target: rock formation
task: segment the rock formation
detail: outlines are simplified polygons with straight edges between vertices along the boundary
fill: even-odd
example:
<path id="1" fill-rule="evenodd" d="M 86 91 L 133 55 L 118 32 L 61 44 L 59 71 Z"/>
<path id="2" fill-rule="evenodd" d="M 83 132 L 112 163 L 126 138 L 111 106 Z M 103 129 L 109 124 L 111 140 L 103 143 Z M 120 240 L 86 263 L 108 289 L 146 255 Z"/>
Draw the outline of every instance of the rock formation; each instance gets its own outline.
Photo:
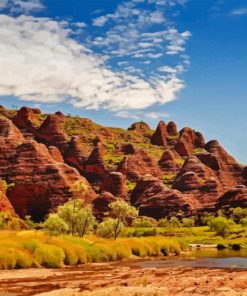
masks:
<path id="1" fill-rule="evenodd" d="M 177 129 L 177 125 L 172 121 L 168 123 L 167 126 L 167 132 L 169 136 L 177 136 L 178 133 Z"/>
<path id="2" fill-rule="evenodd" d="M 159 159 L 159 164 L 163 171 L 167 173 L 167 172 L 178 173 L 182 166 L 184 161 L 178 153 L 174 150 L 170 149 L 166 149 L 163 154 L 160 160 Z"/>
<path id="3" fill-rule="evenodd" d="M 162 146 L 166 146 L 167 140 L 167 129 L 166 124 L 162 121 L 160 121 L 154 133 L 151 137 L 151 143 L 154 145 Z"/>
<path id="4" fill-rule="evenodd" d="M 244 184 L 243 173 L 244 167 L 236 162 L 236 160 L 225 151 L 218 141 L 210 141 L 205 145 L 205 149 L 214 156 L 217 160 L 219 169 L 218 172 L 219 178 L 224 187 L 224 189 L 226 189 L 237 186 L 238 185 Z"/>
<path id="5" fill-rule="evenodd" d="M 60 151 L 63 155 L 68 147 L 69 139 L 65 134 L 62 128 L 65 122 L 65 117 L 61 112 L 57 112 L 57 113 L 52 115 L 48 115 L 47 117 L 40 127 L 36 130 L 35 134 L 38 141 L 43 143 L 47 145 L 48 146 L 54 146 L 58 147 Z"/>
<path id="6" fill-rule="evenodd" d="M 206 207 L 213 205 L 223 190 L 218 178 L 217 174 L 211 169 L 203 164 L 197 157 L 189 157 L 185 162 L 182 168 L 177 176 L 172 188 L 179 190 L 184 193 L 188 193 L 193 194 L 202 205 Z"/>
<path id="7" fill-rule="evenodd" d="M 141 133 L 145 133 L 150 130 L 150 128 L 148 124 L 142 121 L 138 122 L 136 122 L 131 125 L 128 129 L 129 130 L 136 131 L 134 132 Z"/>
<path id="8" fill-rule="evenodd" d="M 75 137 L 72 137 L 67 149 L 64 154 L 64 158 L 67 164 L 68 164 L 76 168 L 79 172 L 83 173 L 84 171 L 84 163 L 86 160 L 88 156 L 88 153 L 86 149 L 84 148 L 82 143 L 79 137 L 77 136 L 73 136 Z"/>
<path id="9" fill-rule="evenodd" d="M 122 197 L 123 199 L 126 195 L 125 178 L 125 177 L 122 173 L 118 172 L 110 172 L 105 178 L 101 186 L 101 190 L 102 192 L 105 191 L 109 192 L 113 195 L 117 197 Z"/>
<path id="10" fill-rule="evenodd" d="M 81 177 L 76 169 L 70 167 L 63 163 L 57 162 L 50 154 L 45 145 L 40 144 L 33 140 L 25 140 L 19 130 L 15 127 L 11 121 L 4 117 L 0 116 L 0 177 L 9 183 L 13 183 L 16 185 L 8 191 L 7 195 L 17 214 L 23 217 L 30 214 L 34 220 L 39 221 L 46 215 L 48 211 L 53 210 L 59 205 L 67 201 L 71 196 L 70 190 L 72 186 L 76 181 L 81 180 L 87 185 L 87 189 L 85 193 L 86 202 L 90 202 L 96 196 L 91 187 L 85 179 Z"/>
<path id="11" fill-rule="evenodd" d="M 192 195 L 183 194 L 177 190 L 169 189 L 158 179 L 150 175 L 145 175 L 137 184 L 131 195 L 131 204 L 137 207 L 141 216 L 142 215 L 153 217 L 159 219 L 166 216 L 173 215 L 178 215 L 179 211 L 183 212 L 185 216 L 193 214 L 193 213 L 199 206 L 198 202 L 194 199 Z"/>
<path id="12" fill-rule="evenodd" d="M 0 211 L 7 212 L 8 212 L 13 215 L 15 214 L 15 212 L 9 200 L 6 195 L 6 191 L 7 187 L 6 189 L 3 182 L 0 178 Z"/>
<path id="13" fill-rule="evenodd" d="M 100 180 L 102 181 L 105 176 L 106 176 L 108 172 L 105 166 L 104 161 L 105 151 L 105 147 L 103 143 L 99 142 L 98 143 L 93 149 L 87 161 L 85 161 L 84 172 L 84 173 L 89 180 L 93 182 L 94 180 L 96 181 Z"/>
<path id="14" fill-rule="evenodd" d="M 48 150 L 50 154 L 53 158 L 55 160 L 58 162 L 64 163 L 64 161 L 63 157 L 60 152 L 58 148 L 54 146 L 50 146 L 49 145 Z"/>
<path id="15" fill-rule="evenodd" d="M 105 217 L 109 216 L 110 208 L 109 209 L 109 204 L 117 200 L 117 197 L 116 197 L 109 192 L 102 192 L 99 196 L 92 201 L 94 215 L 96 216 L 97 220 L 102 221 Z"/>
<path id="16" fill-rule="evenodd" d="M 145 174 L 150 174 L 161 179 L 163 175 L 164 174 L 159 167 L 157 161 L 151 156 L 142 148 L 138 148 L 133 154 L 128 157 L 124 157 L 126 158 L 120 164 L 118 168 L 118 170 L 127 176 L 127 178 L 133 181 L 136 181 L 142 178 Z"/>
<path id="17" fill-rule="evenodd" d="M 238 186 L 234 188 L 233 188 L 226 192 L 219 198 L 217 202 L 216 207 L 217 211 L 219 209 L 227 210 L 227 211 L 231 208 L 241 207 L 242 208 L 247 208 L 247 188 L 244 186 Z"/>

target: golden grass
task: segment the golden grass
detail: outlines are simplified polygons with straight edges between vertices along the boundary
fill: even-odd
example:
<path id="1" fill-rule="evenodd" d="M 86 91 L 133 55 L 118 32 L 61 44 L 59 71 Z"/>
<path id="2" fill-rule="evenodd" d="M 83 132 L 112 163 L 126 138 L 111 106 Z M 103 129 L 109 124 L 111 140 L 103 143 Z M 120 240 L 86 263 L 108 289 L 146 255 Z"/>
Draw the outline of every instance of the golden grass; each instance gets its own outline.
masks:
<path id="1" fill-rule="evenodd" d="M 107 262 L 138 257 L 143 258 L 151 256 L 158 256 L 167 255 L 171 253 L 179 254 L 184 246 L 178 241 L 159 236 L 155 237 L 144 237 L 118 238 L 117 240 L 105 239 L 92 235 L 81 238 L 68 235 L 64 235 L 56 237 L 48 235 L 41 231 L 30 230 L 28 231 L 0 231 L 0 269 L 26 268 L 35 267 L 58 268 L 65 265 L 72 266 L 93 262 Z"/>

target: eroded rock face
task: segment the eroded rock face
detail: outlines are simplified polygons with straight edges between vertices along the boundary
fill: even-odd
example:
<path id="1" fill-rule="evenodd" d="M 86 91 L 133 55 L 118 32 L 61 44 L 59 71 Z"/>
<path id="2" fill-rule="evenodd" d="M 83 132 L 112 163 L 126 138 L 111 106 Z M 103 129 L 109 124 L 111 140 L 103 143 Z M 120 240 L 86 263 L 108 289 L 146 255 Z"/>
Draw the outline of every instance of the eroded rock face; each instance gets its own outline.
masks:
<path id="1" fill-rule="evenodd" d="M 160 121 L 155 131 L 150 140 L 153 145 L 164 146 L 166 146 L 167 142 L 167 128 L 165 123 L 163 122 L 165 121 Z"/>
<path id="2" fill-rule="evenodd" d="M 179 211 L 183 211 L 184 215 L 191 215 L 199 206 L 198 202 L 190 195 L 183 194 L 177 190 L 172 189 L 168 189 L 160 180 L 150 175 L 146 175 L 143 179 L 139 180 L 135 188 L 132 193 L 131 198 L 131 204 L 137 207 L 139 210 L 140 215 L 150 216 L 157 219 L 171 215 L 178 215 Z"/>
<path id="3" fill-rule="evenodd" d="M 243 173 L 244 167 L 238 163 L 237 163 L 235 159 L 226 152 L 219 143 L 218 141 L 210 141 L 205 145 L 205 149 L 214 156 L 217 160 L 219 168 L 218 173 L 219 179 L 223 186 L 226 190 L 229 188 L 234 187 L 238 185 L 244 184 L 245 182 L 243 178 Z"/>
<path id="4" fill-rule="evenodd" d="M 126 195 L 126 189 L 125 185 L 126 179 L 124 175 L 122 173 L 118 172 L 110 172 L 105 178 L 101 186 L 101 191 L 104 192 L 104 191 L 109 192 L 115 196 L 124 198 Z"/>
<path id="5" fill-rule="evenodd" d="M 50 154 L 53 158 L 55 160 L 59 162 L 64 163 L 64 161 L 63 157 L 60 152 L 58 148 L 54 146 L 50 146 L 49 145 L 48 150 Z"/>
<path id="6" fill-rule="evenodd" d="M 244 186 L 238 186 L 236 187 L 231 189 L 223 194 L 219 199 L 216 205 L 216 209 L 221 209 L 228 210 L 231 208 L 241 207 L 242 208 L 247 208 L 247 188 Z"/>
<path id="7" fill-rule="evenodd" d="M 150 128 L 148 124 L 142 121 L 138 122 L 136 122 L 131 125 L 128 129 L 128 130 L 132 130 L 139 133 L 145 133 L 150 130 Z"/>
<path id="8" fill-rule="evenodd" d="M 87 161 L 85 162 L 84 171 L 85 174 L 90 181 L 100 180 L 102 181 L 104 177 L 108 174 L 108 172 L 105 166 L 104 161 L 105 151 L 105 147 L 103 143 L 99 142 L 93 149 Z"/>
<path id="9" fill-rule="evenodd" d="M 122 143 L 117 143 L 115 146 L 115 150 L 122 153 L 127 154 L 133 154 L 135 151 L 136 150 L 133 144 L 129 143 L 128 144 Z"/>
<path id="10" fill-rule="evenodd" d="M 97 220 L 102 221 L 105 217 L 109 216 L 110 208 L 109 209 L 109 204 L 117 200 L 117 197 L 116 197 L 109 192 L 102 192 L 99 196 L 92 201 L 93 206 L 93 210 L 94 214 L 97 219 Z"/>
<path id="11" fill-rule="evenodd" d="M 72 166 L 76 168 L 78 171 L 82 173 L 84 170 L 84 163 L 86 160 L 88 156 L 88 152 L 87 151 L 83 146 L 83 145 L 79 137 L 78 136 L 74 136 L 71 140 L 66 151 L 65 150 L 64 158 L 66 162 L 67 163 Z"/>
<path id="12" fill-rule="evenodd" d="M 46 146 L 54 146 L 58 147 L 62 154 L 63 155 L 68 147 L 69 140 L 66 136 L 63 131 L 62 126 L 65 122 L 65 117 L 61 112 L 57 112 L 57 113 L 52 115 L 48 115 L 47 117 L 40 127 L 36 131 L 35 133 L 37 140 L 46 144 Z"/>
<path id="13" fill-rule="evenodd" d="M 167 173 L 167 172 L 178 173 L 181 168 L 183 164 L 183 160 L 179 154 L 174 150 L 170 149 L 166 149 L 168 150 L 165 150 L 160 160 L 159 159 L 159 164 L 163 171 Z"/>
<path id="14" fill-rule="evenodd" d="M 173 186 L 174 189 L 177 189 L 184 193 L 190 193 L 194 195 L 201 204 L 203 208 L 203 206 L 209 206 L 215 203 L 215 202 L 223 191 L 223 189 L 219 181 L 217 174 L 213 170 L 206 166 L 196 157 L 189 157 L 185 162 L 181 170 L 177 176 Z"/>
<path id="15" fill-rule="evenodd" d="M 163 175 L 164 174 L 159 167 L 157 161 L 151 156 L 142 148 L 138 148 L 140 149 L 136 149 L 135 153 L 125 158 L 123 162 L 121 162 L 118 168 L 118 171 L 122 172 L 123 174 L 127 176 L 127 178 L 133 181 L 136 181 L 142 178 L 145 174 L 150 174 L 161 179 Z"/>
<path id="16" fill-rule="evenodd" d="M 15 212 L 9 200 L 6 195 L 6 189 L 4 185 L 2 180 L 0 178 L 0 211 L 7 212 L 8 212 L 13 215 L 15 214 Z"/>
<path id="17" fill-rule="evenodd" d="M 63 163 L 57 162 L 50 154 L 45 145 L 40 144 L 33 140 L 25 140 L 18 129 L 15 127 L 11 121 L 4 117 L 0 116 L 0 176 L 9 183 L 14 183 L 15 186 L 9 190 L 7 195 L 17 214 L 21 216 L 30 215 L 37 221 L 41 220 L 51 210 L 55 210 L 58 205 L 67 201 L 71 196 L 70 188 L 77 180 L 83 180 L 87 186 L 85 194 L 86 202 L 90 202 L 96 195 L 86 180 L 80 176 L 77 170 Z"/>
<path id="18" fill-rule="evenodd" d="M 35 117 L 34 115 L 41 114 L 41 112 L 39 109 L 26 107 L 24 106 L 19 110 L 13 120 L 14 123 L 18 128 L 23 129 L 25 128 L 26 129 L 33 131 L 34 129 L 32 122 L 33 121 Z"/>
<path id="19" fill-rule="evenodd" d="M 176 136 L 178 133 L 177 129 L 177 125 L 172 121 L 168 123 L 167 126 L 167 132 L 169 136 Z"/>

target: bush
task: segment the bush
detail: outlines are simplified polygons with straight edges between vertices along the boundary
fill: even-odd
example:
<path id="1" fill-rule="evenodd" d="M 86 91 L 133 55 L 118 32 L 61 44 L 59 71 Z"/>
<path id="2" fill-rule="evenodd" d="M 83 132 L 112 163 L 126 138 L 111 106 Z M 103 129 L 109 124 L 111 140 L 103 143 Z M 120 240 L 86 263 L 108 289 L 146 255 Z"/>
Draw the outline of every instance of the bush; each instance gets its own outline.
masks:
<path id="1" fill-rule="evenodd" d="M 14 249 L 15 254 L 16 262 L 15 268 L 19 268 L 24 269 L 32 267 L 33 261 L 31 255 L 26 252 L 25 252 L 21 250 L 16 249 L 15 251 Z"/>
<path id="2" fill-rule="evenodd" d="M 152 227 L 157 226 L 157 221 L 154 219 L 150 217 L 142 216 L 140 217 L 139 217 L 133 220 L 132 225 L 132 226 L 137 228 L 144 227 Z"/>
<path id="3" fill-rule="evenodd" d="M 189 217 L 191 218 L 184 218 L 182 219 L 182 223 L 183 227 L 194 227 L 195 225 L 195 221 L 194 217 Z"/>
<path id="4" fill-rule="evenodd" d="M 213 218 L 207 223 L 209 223 L 209 227 L 211 231 L 215 231 L 217 235 L 219 235 L 223 237 L 226 237 L 230 232 L 231 227 L 235 225 L 234 220 L 233 222 L 230 218 L 229 221 L 227 218 L 220 216 L 219 217 Z"/>
<path id="5" fill-rule="evenodd" d="M 0 249 L 0 269 L 14 269 L 16 265 L 16 260 L 15 255 L 13 249 Z"/>
<path id="6" fill-rule="evenodd" d="M 65 256 L 63 249 L 59 247 L 51 245 L 45 244 L 41 244 L 35 249 L 34 254 L 35 259 L 41 264 L 39 265 L 41 265 L 48 268 L 57 268 L 62 267 L 64 262 Z"/>

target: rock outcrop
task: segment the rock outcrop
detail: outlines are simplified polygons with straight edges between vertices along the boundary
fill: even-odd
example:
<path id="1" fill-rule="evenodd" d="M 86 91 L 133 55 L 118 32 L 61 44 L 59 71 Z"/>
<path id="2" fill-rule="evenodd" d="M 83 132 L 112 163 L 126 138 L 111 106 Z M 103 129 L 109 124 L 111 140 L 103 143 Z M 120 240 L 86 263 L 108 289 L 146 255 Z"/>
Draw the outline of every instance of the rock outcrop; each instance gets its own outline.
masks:
<path id="1" fill-rule="evenodd" d="M 135 150 L 134 154 L 130 155 L 129 157 L 125 157 L 125 158 L 120 164 L 118 168 L 118 171 L 122 172 L 123 174 L 127 176 L 127 178 L 133 181 L 136 181 L 142 178 L 145 174 L 150 174 L 161 179 L 164 173 L 160 169 L 156 160 L 146 152 L 143 148 L 140 148 Z"/>
<path id="2" fill-rule="evenodd" d="M 50 154 L 53 158 L 55 160 L 58 162 L 64 163 L 64 161 L 63 157 L 60 152 L 58 148 L 54 146 L 50 146 L 49 145 L 48 150 Z"/>
<path id="3" fill-rule="evenodd" d="M 167 128 L 165 123 L 163 122 L 165 121 L 160 121 L 154 133 L 151 137 L 151 143 L 154 145 L 162 146 L 166 146 L 167 142 Z"/>
<path id="4" fill-rule="evenodd" d="M 167 126 L 167 132 L 169 136 L 177 136 L 178 132 L 177 129 L 177 125 L 172 121 L 168 123 Z"/>
<path id="5" fill-rule="evenodd" d="M 4 117 L 0 116 L 0 177 L 9 183 L 13 183 L 16 185 L 8 191 L 7 195 L 17 214 L 23 217 L 30 214 L 35 221 L 40 221 L 50 210 L 54 210 L 58 205 L 67 201 L 71 196 L 70 190 L 72 186 L 76 181 L 81 180 L 85 183 L 87 188 L 85 194 L 86 202 L 90 202 L 96 195 L 86 180 L 80 176 L 77 170 L 55 160 L 50 154 L 45 145 L 40 144 L 33 140 L 25 140 L 21 133 L 11 121 Z"/>
<path id="6" fill-rule="evenodd" d="M 167 172 L 178 173 L 182 166 L 184 162 L 184 161 L 178 153 L 174 150 L 170 149 L 166 149 L 163 154 L 160 160 L 159 159 L 159 164 L 163 171 L 167 173 Z"/>
<path id="7" fill-rule="evenodd" d="M 126 183 L 125 177 L 122 173 L 118 172 L 110 172 L 105 178 L 101 186 L 101 190 L 102 192 L 106 191 L 117 197 L 122 197 L 123 199 L 126 195 L 126 190 L 125 181 Z"/>
<path id="8" fill-rule="evenodd" d="M 142 121 L 138 122 L 136 122 L 131 125 L 128 129 L 129 130 L 136 131 L 134 132 L 141 133 L 145 133 L 150 130 L 150 128 L 148 124 Z"/>
<path id="9" fill-rule="evenodd" d="M 58 147 L 60 151 L 63 155 L 68 147 L 69 139 L 65 134 L 62 128 L 65 122 L 65 117 L 61 112 L 57 112 L 57 113 L 52 115 L 48 115 L 44 122 L 42 124 L 35 132 L 36 139 L 40 142 L 44 143 L 47 146 L 54 146 Z"/>
<path id="10" fill-rule="evenodd" d="M 93 149 L 87 161 L 85 161 L 84 172 L 85 176 L 91 181 L 102 181 L 104 178 L 108 173 L 108 171 L 105 166 L 104 162 L 105 152 L 105 147 L 103 143 L 99 142 L 98 143 Z"/>
<path id="11" fill-rule="evenodd" d="M 109 192 L 102 192 L 99 196 L 92 201 L 93 209 L 94 214 L 97 219 L 97 220 L 102 221 L 105 217 L 109 216 L 110 208 L 109 209 L 109 204 L 117 200 L 117 197 L 116 197 Z"/>
<path id="12" fill-rule="evenodd" d="M 129 143 L 125 144 L 126 143 L 117 143 L 115 146 L 115 150 L 121 153 L 128 154 L 133 154 L 135 151 L 136 150 L 133 144 Z"/>
<path id="13" fill-rule="evenodd" d="M 81 173 L 85 172 L 84 171 L 84 163 L 86 160 L 88 156 L 88 153 L 86 149 L 84 148 L 82 143 L 79 137 L 77 136 L 73 136 L 75 137 L 72 137 L 67 149 L 64 154 L 64 158 L 67 164 L 68 164 L 74 167 Z"/>
<path id="14" fill-rule="evenodd" d="M 244 186 L 238 186 L 236 187 L 231 189 L 226 192 L 221 196 L 217 202 L 216 207 L 217 211 L 219 209 L 227 210 L 228 212 L 230 208 L 237 208 L 235 207 L 247 208 L 247 188 Z"/>
<path id="15" fill-rule="evenodd" d="M 7 189 L 4 185 L 3 181 L 0 178 L 0 211 L 7 212 L 8 212 L 13 215 L 15 214 L 15 212 L 9 200 L 6 195 L 6 189 Z"/>
<path id="16" fill-rule="evenodd" d="M 217 159 L 219 170 L 218 169 L 218 174 L 220 181 L 222 184 L 225 190 L 238 185 L 245 184 L 245 180 L 243 178 L 243 173 L 244 167 L 238 163 L 237 163 L 235 159 L 227 153 L 219 143 L 218 141 L 210 141 L 205 145 L 205 149 L 210 153 Z"/>
<path id="17" fill-rule="evenodd" d="M 196 157 L 191 157 L 186 160 L 173 185 L 173 188 L 179 190 L 184 193 L 189 193 L 194 195 L 201 204 L 203 208 L 203 206 L 208 207 L 213 205 L 223 191 L 222 187 L 220 183 L 217 174 L 213 170 L 206 166 Z"/>
<path id="18" fill-rule="evenodd" d="M 140 215 L 149 216 L 158 219 L 171 215 L 171 216 L 178 215 L 183 212 L 185 216 L 193 214 L 196 209 L 200 206 L 196 200 L 190 195 L 183 194 L 177 190 L 172 189 L 168 189 L 160 180 L 150 175 L 147 175 L 139 181 L 136 186 L 131 195 L 131 204 L 137 207 L 139 210 Z"/>

